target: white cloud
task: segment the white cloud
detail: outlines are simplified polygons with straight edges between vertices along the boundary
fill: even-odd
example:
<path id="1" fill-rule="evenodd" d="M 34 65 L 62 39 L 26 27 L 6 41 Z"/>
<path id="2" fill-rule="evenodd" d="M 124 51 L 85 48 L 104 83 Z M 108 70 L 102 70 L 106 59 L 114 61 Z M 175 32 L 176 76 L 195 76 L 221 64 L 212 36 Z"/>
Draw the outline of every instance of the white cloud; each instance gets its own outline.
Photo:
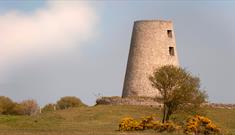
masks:
<path id="1" fill-rule="evenodd" d="M 97 21 L 97 17 L 94 10 L 88 4 L 75 2 L 63 2 L 49 1 L 46 7 L 43 7 L 37 10 L 32 13 L 27 13 L 20 11 L 10 11 L 6 13 L 0 15 L 0 66 L 3 67 L 9 64 L 10 61 L 19 60 L 19 58 L 23 58 L 33 54 L 42 53 L 52 53 L 56 51 L 71 48 L 76 45 L 81 45 L 81 42 L 88 40 L 94 36 L 94 27 Z"/>

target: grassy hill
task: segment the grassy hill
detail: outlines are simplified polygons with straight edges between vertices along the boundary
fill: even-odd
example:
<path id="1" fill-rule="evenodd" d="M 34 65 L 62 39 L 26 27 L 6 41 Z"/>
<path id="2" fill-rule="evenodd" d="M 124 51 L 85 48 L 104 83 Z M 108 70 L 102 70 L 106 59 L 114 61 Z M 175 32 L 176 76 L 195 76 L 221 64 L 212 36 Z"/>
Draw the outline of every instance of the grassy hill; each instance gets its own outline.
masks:
<path id="1" fill-rule="evenodd" d="M 99 106 L 76 108 L 65 110 L 60 110 L 52 112 L 44 113 L 40 114 L 36 116 L 8 116 L 0 115 L 0 135 L 11 135 L 107 135 L 146 135 L 157 134 L 153 131 L 133 132 L 121 132 L 117 131 L 120 119 L 126 116 L 140 117 L 153 114 L 160 114 L 160 110 L 156 108 L 143 106 L 110 106 L 100 105 Z M 217 124 L 221 127 L 225 129 L 231 134 L 235 134 L 235 109 L 207 109 L 208 111 L 207 116 L 211 119 Z"/>

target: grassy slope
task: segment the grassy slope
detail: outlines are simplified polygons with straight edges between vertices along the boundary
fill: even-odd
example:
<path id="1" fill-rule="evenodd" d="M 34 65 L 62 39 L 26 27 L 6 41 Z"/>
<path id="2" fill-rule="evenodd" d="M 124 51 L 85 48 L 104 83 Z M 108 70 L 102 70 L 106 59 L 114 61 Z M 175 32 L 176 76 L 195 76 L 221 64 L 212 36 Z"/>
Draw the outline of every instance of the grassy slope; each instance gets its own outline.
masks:
<path id="1" fill-rule="evenodd" d="M 90 107 L 76 108 L 67 110 L 63 110 L 41 114 L 36 116 L 0 116 L 0 134 L 11 135 L 20 135 L 18 134 L 27 135 L 63 135 L 76 135 L 74 134 L 82 135 L 86 134 L 97 135 L 106 135 L 104 134 L 113 135 L 119 134 L 126 135 L 124 134 L 132 135 L 139 134 L 143 135 L 152 134 L 157 134 L 153 131 L 135 132 L 122 133 L 116 130 L 118 129 L 118 124 L 121 118 L 127 116 L 140 117 L 153 114 L 160 114 L 160 110 L 151 107 L 135 106 L 93 106 L 95 107 Z M 220 126 L 227 129 L 231 133 L 235 133 L 235 110 L 221 109 L 208 109 L 208 117 L 215 121 Z"/>

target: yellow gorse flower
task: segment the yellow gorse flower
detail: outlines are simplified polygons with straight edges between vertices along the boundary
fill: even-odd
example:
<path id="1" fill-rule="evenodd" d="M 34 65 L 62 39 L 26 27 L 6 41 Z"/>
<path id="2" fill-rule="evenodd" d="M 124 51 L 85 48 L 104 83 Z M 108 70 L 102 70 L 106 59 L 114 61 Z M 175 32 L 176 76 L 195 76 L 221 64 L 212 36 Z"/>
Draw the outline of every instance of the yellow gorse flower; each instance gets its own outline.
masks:
<path id="1" fill-rule="evenodd" d="M 199 133 L 214 134 L 218 134 L 220 133 L 220 129 L 213 123 L 212 122 L 209 118 L 202 116 L 196 115 L 192 117 L 190 117 L 187 121 L 186 128 L 184 130 L 185 133 L 188 134 L 194 133 L 195 134 Z"/>
<path id="2" fill-rule="evenodd" d="M 140 119 L 135 119 L 131 117 L 126 117 L 121 120 L 119 124 L 119 130 L 122 131 L 131 131 L 142 130 L 151 129 L 155 130 L 159 132 L 167 131 L 168 132 L 175 131 L 180 129 L 184 129 L 184 133 L 189 134 L 219 134 L 222 132 L 221 131 L 209 118 L 202 116 L 196 115 L 187 119 L 187 122 L 184 128 L 181 127 L 172 122 L 163 123 L 156 118 L 156 117 L 152 115 L 150 116 L 143 117 Z"/>
<path id="3" fill-rule="evenodd" d="M 122 131 L 126 131 L 141 130 L 152 129 L 160 131 L 173 131 L 179 129 L 179 126 L 171 122 L 167 123 L 162 123 L 153 116 L 155 115 L 151 115 L 151 116 L 142 117 L 140 120 L 134 119 L 131 117 L 127 117 L 122 119 L 119 125 L 119 130 Z"/>

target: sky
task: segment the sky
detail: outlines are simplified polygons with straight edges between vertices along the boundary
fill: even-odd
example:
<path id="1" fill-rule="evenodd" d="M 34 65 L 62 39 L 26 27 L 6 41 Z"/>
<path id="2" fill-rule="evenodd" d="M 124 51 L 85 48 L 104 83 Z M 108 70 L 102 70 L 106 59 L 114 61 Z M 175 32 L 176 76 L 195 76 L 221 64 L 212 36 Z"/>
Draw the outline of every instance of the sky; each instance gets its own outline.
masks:
<path id="1" fill-rule="evenodd" d="M 188 1 L 184 0 L 168 1 L 114 1 L 49 1 L 39 0 L 35 1 L 21 0 L 0 0 L 0 95 L 8 96 L 15 101 L 19 102 L 25 99 L 36 99 L 41 106 L 50 103 L 55 103 L 60 97 L 67 96 L 77 96 L 85 103 L 91 105 L 95 104 L 95 100 L 101 96 L 121 96 L 128 55 L 132 30 L 134 21 L 139 20 L 151 19 L 173 20 L 178 55 L 181 66 L 200 78 L 202 88 L 208 93 L 210 102 L 223 103 L 235 103 L 235 61 L 235 39 L 235 2 L 231 1 L 219 1 L 214 0 L 202 1 Z"/>

